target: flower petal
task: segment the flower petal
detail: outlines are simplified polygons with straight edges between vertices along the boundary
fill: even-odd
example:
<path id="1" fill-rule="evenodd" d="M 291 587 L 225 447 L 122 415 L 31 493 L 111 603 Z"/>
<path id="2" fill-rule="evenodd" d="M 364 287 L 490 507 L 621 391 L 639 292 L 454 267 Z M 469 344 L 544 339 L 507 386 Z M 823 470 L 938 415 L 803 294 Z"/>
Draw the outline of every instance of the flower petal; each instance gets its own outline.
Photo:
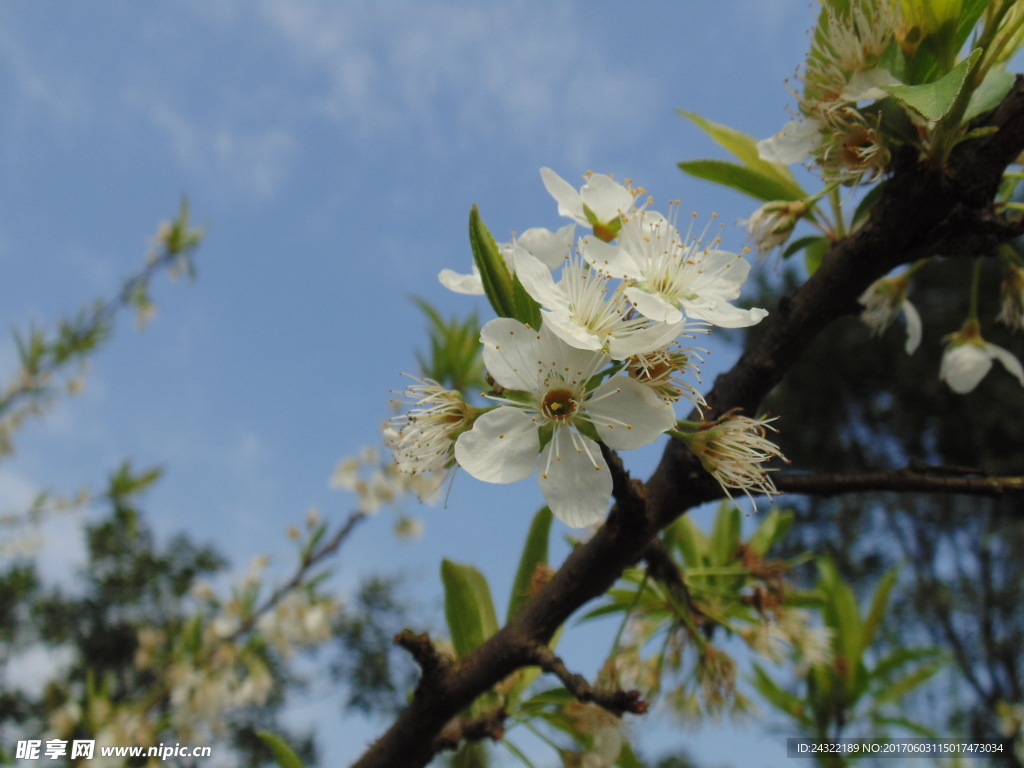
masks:
<path id="1" fill-rule="evenodd" d="M 566 428 L 556 429 L 552 439 L 541 454 L 539 466 L 538 483 L 552 513 L 570 527 L 582 528 L 599 523 L 605 518 L 612 490 L 612 478 L 597 443 Z"/>
<path id="2" fill-rule="evenodd" d="M 450 269 L 444 269 L 439 273 L 438 278 L 441 284 L 450 290 L 457 293 L 471 295 L 484 295 L 484 290 L 479 271 L 474 263 L 472 270 L 472 274 L 467 275 L 459 274 Z"/>
<path id="3" fill-rule="evenodd" d="M 609 275 L 614 278 L 640 280 L 643 275 L 633 256 L 624 248 L 607 243 L 595 237 L 585 236 L 579 242 L 581 255 L 595 270 Z"/>
<path id="4" fill-rule="evenodd" d="M 905 318 L 907 327 L 907 338 L 905 346 L 905 350 L 908 355 L 913 354 L 919 346 L 922 339 L 922 322 L 919 314 L 914 306 L 909 301 L 905 300 L 901 303 L 901 308 Z"/>
<path id="5" fill-rule="evenodd" d="M 543 327 L 549 329 L 560 339 L 573 348 L 592 351 L 600 351 L 603 345 L 602 339 L 588 329 L 575 322 L 570 313 L 566 311 L 543 312 Z"/>
<path id="6" fill-rule="evenodd" d="M 613 360 L 624 360 L 635 355 L 648 354 L 669 344 L 685 331 L 685 320 L 672 324 L 652 321 L 649 327 L 641 330 L 635 331 L 624 337 L 612 337 L 609 343 L 608 351 Z"/>
<path id="7" fill-rule="evenodd" d="M 517 237 L 517 244 L 539 260 L 550 270 L 555 269 L 562 265 L 573 243 L 576 224 L 569 224 L 555 232 L 542 228 L 530 228 Z"/>
<path id="8" fill-rule="evenodd" d="M 787 165 L 803 161 L 809 155 L 823 142 L 819 121 L 812 119 L 787 122 L 778 133 L 757 143 L 759 157 L 763 160 Z"/>
<path id="9" fill-rule="evenodd" d="M 565 292 L 556 285 L 550 269 L 517 242 L 516 252 L 517 275 L 529 295 L 543 307 L 550 310 L 563 311 L 568 312 L 568 298 Z"/>
<path id="10" fill-rule="evenodd" d="M 634 286 L 625 289 L 624 294 L 642 315 L 653 320 L 674 324 L 683 320 L 683 313 L 660 295 L 650 293 Z"/>
<path id="11" fill-rule="evenodd" d="M 583 202 L 578 191 L 550 168 L 544 167 L 540 171 L 545 188 L 558 203 L 558 210 L 559 214 L 573 219 L 582 224 L 589 225 L 583 211 Z"/>
<path id="12" fill-rule="evenodd" d="M 496 318 L 486 323 L 481 331 L 480 341 L 484 344 L 483 359 L 485 367 L 498 384 L 508 389 L 534 391 L 538 388 L 537 357 L 538 333 L 520 322 L 510 318 Z"/>
<path id="13" fill-rule="evenodd" d="M 854 73 L 840 97 L 845 100 L 851 102 L 872 101 L 888 97 L 890 94 L 879 87 L 885 85 L 903 85 L 900 81 L 886 70 L 879 68 Z"/>
<path id="14" fill-rule="evenodd" d="M 964 394 L 971 392 L 990 370 L 992 365 L 992 358 L 986 348 L 972 343 L 964 343 L 959 345 L 947 347 L 942 359 L 940 367 L 940 379 L 946 382 L 955 393 Z"/>
<path id="15" fill-rule="evenodd" d="M 627 376 L 615 376 L 602 383 L 593 393 L 584 406 L 603 442 L 615 450 L 632 450 L 652 443 L 676 424 L 675 412 L 671 404 L 658 397 L 650 388 Z"/>
<path id="16" fill-rule="evenodd" d="M 535 420 L 525 411 L 512 407 L 503 406 L 479 416 L 471 430 L 460 435 L 455 444 L 455 459 L 470 475 L 479 480 L 492 483 L 509 483 L 524 479 L 532 474 L 537 465 L 537 455 L 540 449 L 539 431 Z"/>
<path id="17" fill-rule="evenodd" d="M 985 348 L 989 355 L 993 358 L 999 360 L 1007 371 L 1016 377 L 1020 384 L 1024 387 L 1024 369 L 1017 357 L 1005 349 L 994 344 L 986 343 Z"/>
<path id="18" fill-rule="evenodd" d="M 624 186 L 615 181 L 609 176 L 602 174 L 592 174 L 580 191 L 579 196 L 583 204 L 590 208 L 600 222 L 608 222 L 628 212 L 633 204 L 633 196 Z"/>
<path id="19" fill-rule="evenodd" d="M 684 299 L 682 303 L 687 315 L 695 319 L 704 320 L 716 326 L 728 328 L 738 328 L 756 325 L 768 315 L 767 309 L 759 308 L 744 310 L 722 301 L 699 305 L 694 305 Z"/>
<path id="20" fill-rule="evenodd" d="M 560 337 L 553 326 L 548 323 L 547 316 L 540 332 L 534 361 L 545 367 L 546 371 L 556 375 L 571 386 L 587 380 L 610 362 L 610 358 L 603 352 L 581 348 Z M 573 323 L 574 327 L 581 330 L 579 326 Z M 536 388 L 541 390 L 541 384 Z"/>

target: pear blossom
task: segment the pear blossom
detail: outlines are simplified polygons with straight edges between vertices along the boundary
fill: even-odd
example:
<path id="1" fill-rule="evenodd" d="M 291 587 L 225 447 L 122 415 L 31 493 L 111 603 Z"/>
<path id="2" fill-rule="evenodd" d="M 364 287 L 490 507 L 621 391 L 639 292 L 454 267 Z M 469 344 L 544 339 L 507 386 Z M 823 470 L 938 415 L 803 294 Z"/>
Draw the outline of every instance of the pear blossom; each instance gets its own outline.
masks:
<path id="1" fill-rule="evenodd" d="M 390 447 L 398 470 L 412 475 L 433 472 L 443 472 L 452 464 L 455 438 L 471 424 L 475 410 L 465 402 L 460 392 L 446 389 L 435 381 L 426 379 L 418 379 L 404 390 L 407 404 L 411 406 L 410 410 L 389 420 L 394 432 L 388 435 Z"/>
<path id="2" fill-rule="evenodd" d="M 611 362 L 604 352 L 575 349 L 556 336 L 546 323 L 539 332 L 511 318 L 497 318 L 487 323 L 481 331 L 484 362 L 491 376 L 506 392 L 498 407 L 477 417 L 472 428 L 457 437 L 454 454 L 457 461 L 470 475 L 487 483 L 510 483 L 527 478 L 537 469 L 539 486 L 553 514 L 571 527 L 582 528 L 599 522 L 605 517 L 613 480 L 596 441 L 584 433 L 594 434 L 612 449 L 633 449 L 651 443 L 676 423 L 672 406 L 657 397 L 651 390 L 625 375 L 617 375 L 592 388 L 592 378 Z"/>
<path id="3" fill-rule="evenodd" d="M 1001 288 L 1001 311 L 996 319 L 1012 329 L 1024 329 L 1024 269 L 1009 263 Z"/>
<path id="4" fill-rule="evenodd" d="M 626 280 L 629 285 L 623 293 L 641 314 L 650 319 L 675 325 L 686 317 L 723 327 L 746 327 L 757 324 L 767 315 L 767 311 L 759 308 L 744 310 L 729 303 L 738 298 L 741 286 L 749 274 L 750 266 L 740 255 L 706 246 L 696 238 L 683 241 L 676 227 L 661 214 L 653 211 L 642 211 L 624 223 L 617 246 L 589 238 L 581 238 L 581 253 L 598 270 Z M 720 240 L 716 239 L 708 245 L 716 246 Z"/>
<path id="5" fill-rule="evenodd" d="M 555 232 L 542 228 L 530 228 L 508 243 L 502 243 L 498 246 L 511 273 L 515 273 L 515 250 L 520 249 L 536 257 L 550 269 L 554 269 L 561 265 L 573 243 L 576 224 L 569 224 Z M 456 293 L 471 295 L 484 295 L 484 288 L 479 270 L 474 262 L 470 274 L 461 274 L 449 269 L 444 269 L 439 273 L 438 278 L 442 285 Z"/>
<path id="6" fill-rule="evenodd" d="M 692 373 L 700 382 L 700 370 L 693 358 L 703 361 L 694 348 L 681 349 L 676 342 L 653 352 L 635 355 L 628 360 L 626 371 L 633 378 L 653 390 L 658 396 L 667 401 L 674 402 L 682 397 L 690 401 L 699 410 L 707 405 L 703 397 L 695 387 L 681 379 L 683 374 Z"/>
<path id="7" fill-rule="evenodd" d="M 785 459 L 778 447 L 766 437 L 766 430 L 777 431 L 769 425 L 775 418 L 752 419 L 748 417 L 736 415 L 736 411 L 731 411 L 713 422 L 702 422 L 692 431 L 672 433 L 683 440 L 709 473 L 716 479 L 727 496 L 732 499 L 731 489 L 741 489 L 757 508 L 750 491 L 770 496 L 779 494 L 768 472 L 773 470 L 760 466 L 775 457 Z"/>
<path id="8" fill-rule="evenodd" d="M 976 320 L 968 320 L 959 331 L 947 337 L 947 345 L 940 364 L 940 380 L 945 381 L 955 393 L 964 394 L 971 392 L 991 369 L 993 359 L 998 360 L 1008 372 L 1015 376 L 1020 384 L 1024 388 L 1024 371 L 1019 360 L 1006 349 L 984 341 L 981 335 L 979 326 Z"/>
<path id="9" fill-rule="evenodd" d="M 618 183 L 610 176 L 588 172 L 587 181 L 579 191 L 549 168 L 545 167 L 540 172 L 546 189 L 558 203 L 559 214 L 574 220 L 578 224 L 592 228 L 595 235 L 605 241 L 613 240 L 621 227 L 623 218 L 633 209 L 635 195 L 642 194 L 644 190 L 631 188 Z"/>
<path id="10" fill-rule="evenodd" d="M 779 132 L 768 138 L 757 142 L 757 148 L 760 160 L 787 165 L 803 162 L 821 146 L 823 139 L 823 124 L 821 120 L 809 118 L 787 122 Z"/>
<path id="11" fill-rule="evenodd" d="M 893 321 L 898 313 L 902 312 L 906 321 L 907 335 L 905 350 L 907 354 L 913 354 L 920 344 L 922 337 L 922 324 L 920 316 L 916 309 L 906 297 L 910 282 L 909 272 L 897 277 L 877 279 L 859 298 L 858 302 L 865 308 L 861 315 L 861 319 L 871 330 L 874 335 L 881 335 Z"/>
<path id="12" fill-rule="evenodd" d="M 760 256 L 768 254 L 776 247 L 786 242 L 799 220 L 808 210 L 808 205 L 804 200 L 792 201 L 779 200 L 765 203 L 752 214 L 749 219 L 739 222 L 747 227 L 750 237 Z"/>
<path id="13" fill-rule="evenodd" d="M 684 320 L 671 324 L 651 320 L 631 312 L 622 287 L 611 292 L 608 285 L 611 278 L 594 271 L 577 256 L 572 258 L 562 269 L 560 282 L 556 283 L 548 268 L 530 254 L 520 251 L 516 258 L 519 265 L 519 277 L 525 290 L 543 307 L 544 324 L 569 345 L 581 349 L 604 351 L 617 361 L 665 346 L 684 331 Z"/>

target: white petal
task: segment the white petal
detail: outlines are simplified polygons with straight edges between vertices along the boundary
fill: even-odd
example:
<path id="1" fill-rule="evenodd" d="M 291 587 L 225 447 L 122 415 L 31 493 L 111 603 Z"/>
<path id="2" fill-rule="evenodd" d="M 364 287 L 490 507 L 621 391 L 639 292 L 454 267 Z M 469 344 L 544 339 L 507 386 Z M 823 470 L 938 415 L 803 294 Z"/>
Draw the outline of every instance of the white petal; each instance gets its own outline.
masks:
<path id="1" fill-rule="evenodd" d="M 543 316 L 544 321 L 543 326 L 551 331 L 560 339 L 573 348 L 582 350 L 599 351 L 603 348 L 602 340 L 588 329 L 575 322 L 568 311 L 556 311 L 554 312 L 545 312 Z"/>
<path id="2" fill-rule="evenodd" d="M 650 444 L 659 438 L 661 434 L 675 426 L 676 418 L 672 405 L 658 397 L 650 388 L 627 376 L 615 376 L 602 383 L 593 393 L 584 407 L 591 416 L 595 427 L 602 440 L 610 447 L 617 450 L 631 450 Z"/>
<path id="3" fill-rule="evenodd" d="M 605 518 L 612 490 L 612 477 L 603 459 L 599 446 L 593 441 L 566 428 L 556 429 L 552 439 L 541 454 L 538 470 L 538 482 L 548 505 L 554 515 L 572 528 L 582 528 L 599 523 Z"/>
<path id="4" fill-rule="evenodd" d="M 751 267 L 750 263 L 736 254 L 719 250 L 712 250 L 703 255 L 700 265 L 701 273 L 692 283 L 691 291 L 704 295 L 713 295 L 729 301 L 734 300 L 739 297 L 742 285 L 748 277 Z"/>
<path id="5" fill-rule="evenodd" d="M 466 275 L 459 274 L 449 269 L 442 270 L 439 274 L 438 278 L 442 285 L 450 290 L 457 293 L 471 295 L 484 295 L 484 290 L 478 268 L 474 264 L 472 270 L 472 274 Z"/>
<path id="6" fill-rule="evenodd" d="M 854 73 L 841 96 L 844 100 L 852 102 L 871 101 L 889 97 L 889 93 L 878 86 L 887 85 L 901 85 L 901 82 L 886 70 L 879 68 Z"/>
<path id="7" fill-rule="evenodd" d="M 543 365 L 550 365 L 552 370 L 572 385 L 589 378 L 610 362 L 610 358 L 603 352 L 583 349 L 562 339 L 548 323 L 546 319 L 539 334 L 540 338 L 536 351 L 535 361 L 543 361 Z"/>
<path id="8" fill-rule="evenodd" d="M 542 228 L 531 228 L 522 233 L 517 239 L 517 244 L 539 260 L 550 270 L 560 267 L 564 261 L 573 243 L 576 224 L 569 224 L 555 232 Z"/>
<path id="9" fill-rule="evenodd" d="M 629 287 L 623 293 L 642 315 L 653 320 L 674 324 L 680 322 L 683 318 L 683 313 L 660 295 L 650 293 L 637 287 Z"/>
<path id="10" fill-rule="evenodd" d="M 511 318 L 495 318 L 483 326 L 480 339 L 484 345 L 483 358 L 485 367 L 498 384 L 508 389 L 534 391 L 538 388 L 537 359 L 538 333 L 525 325 Z"/>
<path id="11" fill-rule="evenodd" d="M 565 291 L 556 286 L 550 270 L 547 266 L 517 243 L 516 250 L 517 275 L 529 295 L 546 309 L 568 311 L 568 298 Z"/>
<path id="12" fill-rule="evenodd" d="M 990 357 L 999 360 L 1009 373 L 1015 376 L 1021 385 L 1024 386 L 1024 369 L 1018 359 L 1006 349 L 990 343 L 986 343 L 985 347 Z"/>
<path id="13" fill-rule="evenodd" d="M 629 334 L 622 337 L 613 337 L 610 342 L 608 351 L 613 360 L 622 360 L 640 354 L 647 354 L 667 345 L 685 331 L 685 321 L 671 324 L 653 321 L 649 327 Z"/>
<path id="14" fill-rule="evenodd" d="M 536 467 L 540 443 L 537 424 L 531 416 L 524 411 L 514 407 L 502 406 L 479 417 L 471 430 L 460 435 L 456 442 L 454 452 L 457 461 L 469 474 L 481 481 L 493 483 L 509 483 L 518 481 L 530 476 Z"/>
<path id="15" fill-rule="evenodd" d="M 607 243 L 595 237 L 586 236 L 579 240 L 580 251 L 584 259 L 597 270 L 610 275 L 615 278 L 638 280 L 642 278 L 642 273 L 635 259 L 628 251 L 621 247 Z"/>
<path id="16" fill-rule="evenodd" d="M 608 222 L 629 211 L 633 204 L 633 196 L 626 188 L 605 174 L 592 174 L 586 183 L 581 189 L 579 195 L 582 201 L 596 216 L 600 222 Z"/>
<path id="17" fill-rule="evenodd" d="M 965 343 L 957 346 L 947 347 L 942 359 L 940 367 L 940 379 L 946 382 L 955 393 L 966 394 L 973 390 L 989 371 L 992 365 L 992 359 L 986 349 L 972 343 Z"/>
<path id="18" fill-rule="evenodd" d="M 822 143 L 822 136 L 820 130 L 820 124 L 817 120 L 810 119 L 798 121 L 787 122 L 780 131 L 770 138 L 759 141 L 757 145 L 759 156 L 762 160 L 788 165 L 802 161 L 816 149 Z"/>
<path id="19" fill-rule="evenodd" d="M 589 224 L 583 212 L 583 203 L 579 193 L 567 182 L 551 169 L 545 167 L 540 170 L 541 176 L 546 189 L 558 203 L 558 210 L 560 215 L 574 219 L 580 224 Z"/>
<path id="20" fill-rule="evenodd" d="M 695 319 L 704 320 L 716 326 L 728 328 L 738 328 L 756 325 L 768 315 L 767 310 L 760 308 L 753 308 L 745 310 L 736 307 L 726 302 L 718 302 L 698 305 L 689 303 L 685 298 L 682 303 L 687 315 Z"/>
<path id="21" fill-rule="evenodd" d="M 906 353 L 909 355 L 913 354 L 919 346 L 922 339 L 922 322 L 919 314 L 914 306 L 909 301 L 905 300 L 902 303 L 901 308 L 905 318 L 907 327 L 907 338 L 905 348 Z"/>

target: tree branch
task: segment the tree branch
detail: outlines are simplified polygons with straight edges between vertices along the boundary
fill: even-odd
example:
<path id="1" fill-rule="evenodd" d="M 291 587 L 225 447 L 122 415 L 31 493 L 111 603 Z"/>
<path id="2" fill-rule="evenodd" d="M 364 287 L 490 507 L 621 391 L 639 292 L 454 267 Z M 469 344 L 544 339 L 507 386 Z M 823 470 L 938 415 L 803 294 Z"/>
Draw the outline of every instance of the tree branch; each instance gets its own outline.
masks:
<path id="1" fill-rule="evenodd" d="M 435 753 L 447 750 L 456 750 L 461 742 L 481 741 L 486 738 L 499 742 L 504 736 L 504 722 L 508 715 L 504 707 L 499 707 L 492 712 L 479 717 L 470 719 L 458 717 L 451 721 L 434 740 L 433 746 Z"/>
<path id="2" fill-rule="evenodd" d="M 897 149 L 882 195 L 863 227 L 832 246 L 817 271 L 764 322 L 765 329 L 731 369 L 718 377 L 707 401 L 712 407 L 711 418 L 738 407 L 753 415 L 764 397 L 778 383 L 820 331 L 837 318 L 859 311 L 857 299 L 870 284 L 900 265 L 939 253 L 948 256 L 979 255 L 1006 238 L 993 204 L 1005 168 L 1024 150 L 1024 90 L 1020 77 L 1001 105 L 984 124 L 999 129 L 984 138 L 963 142 L 955 148 L 946 167 L 932 167 L 911 148 Z M 428 687 L 421 685 L 412 701 L 385 734 L 354 764 L 359 768 L 392 768 L 396 766 L 424 766 L 431 760 L 433 740 L 456 714 L 516 669 L 531 663 L 530 649 L 537 643 L 546 644 L 556 630 L 581 606 L 608 590 L 625 568 L 638 562 L 659 530 L 692 507 L 722 497 L 722 489 L 680 442 L 670 439 L 657 469 L 644 487 L 643 503 L 628 497 L 628 487 L 615 497 L 620 504 L 634 506 L 627 515 L 616 509 L 605 524 L 587 543 L 573 550 L 556 574 L 502 629 Z"/>
<path id="3" fill-rule="evenodd" d="M 923 474 L 909 468 L 888 472 L 853 474 L 778 474 L 773 478 L 779 491 L 825 497 L 848 493 L 858 493 L 880 491 L 960 494 L 996 497 L 1024 494 L 1024 477 L 954 477 Z"/>
<path id="4" fill-rule="evenodd" d="M 639 691 L 623 691 L 619 690 L 608 692 L 594 689 L 583 676 L 572 673 L 567 669 L 563 661 L 545 644 L 537 643 L 530 645 L 527 651 L 529 662 L 558 677 L 568 691 L 580 701 L 586 703 L 594 703 L 620 718 L 626 712 L 642 714 L 648 710 L 648 704 L 641 700 Z"/>

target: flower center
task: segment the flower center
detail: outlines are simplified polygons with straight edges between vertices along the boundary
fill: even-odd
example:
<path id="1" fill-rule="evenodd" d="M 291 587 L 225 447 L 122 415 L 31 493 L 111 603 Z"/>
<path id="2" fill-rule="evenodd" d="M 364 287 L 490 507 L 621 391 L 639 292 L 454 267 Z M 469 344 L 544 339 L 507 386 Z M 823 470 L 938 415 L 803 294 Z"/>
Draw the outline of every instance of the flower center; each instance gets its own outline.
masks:
<path id="1" fill-rule="evenodd" d="M 571 417 L 577 409 L 577 402 L 571 391 L 565 389 L 547 390 L 542 401 L 541 410 L 546 417 L 553 420 L 563 421 Z"/>

